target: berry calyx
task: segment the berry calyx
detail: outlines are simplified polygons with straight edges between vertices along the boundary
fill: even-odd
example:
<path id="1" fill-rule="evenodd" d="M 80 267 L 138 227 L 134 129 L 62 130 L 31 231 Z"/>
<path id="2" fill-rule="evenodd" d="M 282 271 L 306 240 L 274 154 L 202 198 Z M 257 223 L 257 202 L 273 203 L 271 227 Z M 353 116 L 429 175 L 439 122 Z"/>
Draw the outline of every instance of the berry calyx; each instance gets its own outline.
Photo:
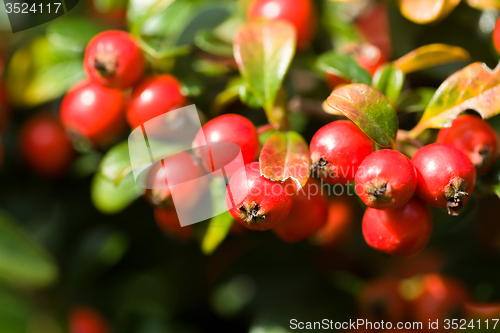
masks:
<path id="1" fill-rule="evenodd" d="M 80 306 L 75 308 L 70 312 L 68 320 L 69 324 L 69 333 L 107 333 L 110 331 L 107 323 L 105 319 L 98 312 L 91 308 L 87 307 Z"/>
<path id="2" fill-rule="evenodd" d="M 132 128 L 138 127 L 149 120 L 173 110 L 186 106 L 187 102 L 186 98 L 181 94 L 181 86 L 177 79 L 170 75 L 164 74 L 162 75 L 146 77 L 135 86 L 132 91 L 129 105 L 126 113 L 127 121 Z"/>
<path id="3" fill-rule="evenodd" d="M 96 82 L 106 87 L 111 88 L 123 89 L 130 87 L 138 81 L 144 72 L 145 64 L 145 60 L 139 47 L 130 35 L 126 32 L 122 31 L 113 30 L 100 33 L 93 38 L 89 43 L 87 47 L 84 59 L 84 65 L 87 75 Z"/>
<path id="4" fill-rule="evenodd" d="M 63 99 L 61 106 L 60 113 L 61 122 L 69 133 L 87 139 L 97 146 L 103 146 L 113 141 L 124 131 L 126 126 L 124 118 L 125 97 L 121 91 L 103 87 L 99 84 L 88 80 L 81 82 L 71 89 Z"/>
<path id="5" fill-rule="evenodd" d="M 367 156 L 371 154 L 374 150 L 374 145 L 370 138 L 358 128 L 355 124 L 350 121 L 344 120 L 339 120 L 326 125 L 316 132 L 311 141 L 310 147 L 313 173 L 317 173 L 325 182 L 332 184 L 338 183 L 343 184 L 353 181 L 359 166 Z"/>
<path id="6" fill-rule="evenodd" d="M 32 118 L 22 126 L 19 136 L 19 144 L 20 152 L 24 160 L 33 171 L 43 176 L 54 178 L 64 175 L 68 170 L 74 158 L 74 153 L 72 145 L 64 129 L 55 117 L 47 114 L 42 114 Z"/>
<path id="7" fill-rule="evenodd" d="M 205 169 L 210 172 L 226 167 L 225 171 L 229 176 L 236 171 L 236 163 L 233 167 L 230 163 L 236 156 L 238 152 L 233 152 L 234 149 L 223 143 L 228 143 L 236 145 L 240 148 L 243 164 L 247 164 L 253 162 L 258 156 L 260 148 L 260 143 L 256 129 L 252 122 L 246 118 L 242 116 L 234 114 L 226 114 L 215 118 L 206 123 L 197 134 L 192 145 L 199 158 L 200 158 Z"/>
<path id="8" fill-rule="evenodd" d="M 226 195 L 226 204 L 231 215 L 240 223 L 246 227 L 253 230 L 267 230 L 272 228 L 284 220 L 291 210 L 293 202 L 292 194 L 294 193 L 293 185 L 290 180 L 283 183 L 278 182 L 274 182 L 260 175 L 260 167 L 258 162 L 253 162 L 242 167 L 234 173 L 229 182 Z"/>
<path id="9" fill-rule="evenodd" d="M 437 142 L 451 145 L 462 152 L 469 158 L 476 168 L 479 174 L 483 174 L 489 171 L 499 156 L 500 150 L 499 136 L 493 127 L 479 117 L 471 115 L 463 115 L 456 118 L 450 127 L 441 129 L 438 136 Z"/>
<path id="10" fill-rule="evenodd" d="M 252 20 L 259 20 L 263 19 L 268 20 L 284 20 L 291 24 L 295 27 L 297 34 L 297 48 L 300 50 L 305 48 L 311 41 L 314 36 L 316 29 L 316 16 L 313 2 L 310 0 L 253 0 L 248 7 L 247 17 Z"/>
<path id="11" fill-rule="evenodd" d="M 436 143 L 420 148 L 412 159 L 413 164 L 417 170 L 418 180 L 416 192 L 420 199 L 430 205 L 440 208 L 447 208 L 450 215 L 458 215 L 472 193 L 475 185 L 476 170 L 471 161 L 460 151 L 448 144 Z"/>
<path id="12" fill-rule="evenodd" d="M 281 239 L 286 242 L 296 242 L 307 238 L 312 235 L 322 227 L 326 222 L 328 218 L 328 198 L 324 193 L 321 184 L 310 177 L 308 181 L 298 192 L 293 195 L 293 205 L 291 210 L 287 217 L 280 223 L 273 228 L 273 232 Z"/>
<path id="13" fill-rule="evenodd" d="M 411 161 L 404 155 L 397 151 L 385 149 L 371 153 L 360 165 L 355 177 L 356 191 L 361 200 L 369 207 L 380 209 L 394 208 L 398 208 L 407 203 L 414 194 L 417 184 L 417 173 Z"/>
<path id="14" fill-rule="evenodd" d="M 428 207 L 418 199 L 412 198 L 408 203 L 399 208 L 381 210 L 368 207 L 364 214 L 362 226 L 364 238 L 368 245 L 375 249 L 392 255 L 405 257 L 412 256 L 420 252 L 426 245 L 430 237 L 432 229 L 432 216 Z"/>

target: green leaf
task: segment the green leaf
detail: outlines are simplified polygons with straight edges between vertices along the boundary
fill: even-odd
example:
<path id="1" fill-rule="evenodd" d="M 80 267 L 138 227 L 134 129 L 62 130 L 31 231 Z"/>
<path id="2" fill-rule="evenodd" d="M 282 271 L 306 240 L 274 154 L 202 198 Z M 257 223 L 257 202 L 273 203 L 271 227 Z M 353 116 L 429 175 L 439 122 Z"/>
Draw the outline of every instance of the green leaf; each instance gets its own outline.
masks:
<path id="1" fill-rule="evenodd" d="M 48 41 L 56 47 L 60 49 L 65 49 L 76 52 L 83 53 L 89 41 L 97 34 L 105 30 L 104 28 L 93 21 L 87 18 L 72 17 L 70 18 L 63 17 L 53 21 L 48 25 L 46 33 Z"/>
<path id="2" fill-rule="evenodd" d="M 41 288 L 46 287 L 55 282 L 58 276 L 58 269 L 54 260 L 48 252 L 35 242 L 5 213 L 0 210 L 0 279 L 11 285 L 32 288 Z"/>
<path id="3" fill-rule="evenodd" d="M 493 70 L 490 69 L 483 63 L 476 62 L 458 71 L 446 79 L 440 86 L 433 97 L 416 127 L 409 132 L 410 138 L 415 138 L 428 128 L 436 128 L 449 127 L 455 118 L 463 112 L 470 109 L 479 113 L 484 119 L 489 118 L 500 113 L 500 65 Z"/>
<path id="4" fill-rule="evenodd" d="M 414 112 L 423 112 L 436 92 L 436 88 L 423 87 L 413 90 L 409 90 L 403 93 L 400 98 L 398 102 L 398 111 L 411 113 Z"/>
<path id="5" fill-rule="evenodd" d="M 194 41 L 196 46 L 200 49 L 208 53 L 219 56 L 228 57 L 233 56 L 233 46 L 223 41 L 222 41 L 213 34 L 212 31 L 207 29 L 208 30 L 202 30 L 197 32 Z"/>
<path id="6" fill-rule="evenodd" d="M 380 146 L 396 148 L 396 139 L 398 127 L 398 120 L 396 112 L 386 97 L 379 91 L 369 86 L 362 84 L 350 84 L 334 90 L 328 98 L 326 102 L 329 107 L 338 112 L 341 112 L 359 126 L 361 130 Z"/>
<path id="7" fill-rule="evenodd" d="M 263 176 L 273 181 L 284 181 L 291 178 L 295 183 L 297 191 L 306 184 L 310 174 L 311 163 L 309 150 L 307 144 L 300 134 L 292 131 L 288 132 L 278 132 L 272 135 L 266 142 L 262 148 L 259 159 L 260 163 L 260 171 Z"/>
<path id="8" fill-rule="evenodd" d="M 398 101 L 402 91 L 404 84 L 405 79 L 405 75 L 402 70 L 394 67 L 390 64 L 388 64 L 378 69 L 374 75 L 373 80 L 373 87 L 383 93 L 387 98 L 392 105 L 396 105 Z"/>
<path id="9" fill-rule="evenodd" d="M 280 123 L 282 119 L 273 119 L 273 109 L 277 93 L 281 86 L 293 58 L 295 52 L 296 42 L 296 33 L 294 27 L 290 24 L 283 21 L 256 21 L 247 23 L 240 27 L 235 36 L 234 43 L 234 55 L 242 76 L 245 80 L 249 89 L 264 108 L 268 117 L 272 123 Z"/>
<path id="10" fill-rule="evenodd" d="M 103 213 L 110 214 L 114 214 L 120 212 L 144 193 L 144 190 L 137 186 L 137 185 L 131 172 L 120 181 L 116 186 L 114 182 L 106 178 L 100 173 L 96 173 L 94 176 L 91 187 L 91 196 L 94 206 Z"/>
<path id="11" fill-rule="evenodd" d="M 150 16 L 154 13 L 158 13 L 162 11 L 168 7 L 175 0 L 152 0 L 148 1 L 140 0 L 130 0 L 128 4 L 127 17 L 128 22 L 132 28 L 138 27 Z"/>
<path id="12" fill-rule="evenodd" d="M 341 54 L 337 52 L 331 51 L 321 54 L 317 61 L 317 67 L 322 71 L 339 76 L 343 78 L 348 80 L 353 83 L 362 83 L 370 85 L 372 81 L 370 75 L 364 68 L 360 67 L 356 61 L 349 55 L 345 54 Z"/>
<path id="13" fill-rule="evenodd" d="M 22 107 L 34 107 L 60 97 L 75 84 L 85 78 L 82 62 L 82 57 L 74 52 L 63 49 L 59 49 L 50 43 L 46 37 L 40 37 L 35 39 L 29 44 L 17 50 L 12 57 L 6 70 L 6 82 L 9 93 L 10 100 L 14 105 Z"/>
<path id="14" fill-rule="evenodd" d="M 214 217 L 210 221 L 208 227 L 201 244 L 202 250 L 205 254 L 211 254 L 222 242 L 226 237 L 234 220 L 232 216 L 227 210 L 225 198 L 226 194 L 226 185 L 223 178 L 212 178 L 210 186 L 210 192 L 213 199 L 212 201 L 214 205 L 224 205 L 221 207 L 218 206 L 214 207 L 214 211 L 225 211 L 225 212 Z"/>

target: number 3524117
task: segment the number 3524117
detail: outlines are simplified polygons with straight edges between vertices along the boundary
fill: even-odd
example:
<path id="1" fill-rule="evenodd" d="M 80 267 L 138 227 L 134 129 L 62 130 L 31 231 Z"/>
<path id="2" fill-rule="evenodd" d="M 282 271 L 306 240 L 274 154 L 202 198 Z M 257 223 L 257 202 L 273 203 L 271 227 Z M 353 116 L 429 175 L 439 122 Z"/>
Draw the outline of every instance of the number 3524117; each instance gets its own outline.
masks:
<path id="1" fill-rule="evenodd" d="M 44 3 L 46 4 L 41 3 L 37 4 L 37 3 L 30 4 L 26 3 L 9 3 L 5 3 L 6 8 L 6 12 L 9 14 L 13 13 L 16 14 L 42 13 L 58 13 L 61 8 L 61 3 Z"/>

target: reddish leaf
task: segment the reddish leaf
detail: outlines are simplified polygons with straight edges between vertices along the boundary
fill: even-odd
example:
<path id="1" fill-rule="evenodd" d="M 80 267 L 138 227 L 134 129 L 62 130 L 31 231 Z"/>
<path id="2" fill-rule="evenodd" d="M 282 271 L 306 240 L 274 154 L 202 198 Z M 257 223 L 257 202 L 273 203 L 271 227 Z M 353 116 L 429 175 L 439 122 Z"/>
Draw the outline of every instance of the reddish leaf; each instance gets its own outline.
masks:
<path id="1" fill-rule="evenodd" d="M 272 181 L 284 181 L 290 178 L 295 182 L 297 190 L 304 186 L 309 177 L 311 164 L 309 150 L 307 144 L 300 134 L 292 131 L 287 132 L 278 132 L 272 135 L 267 141 L 263 147 L 260 154 L 260 164 L 261 174 Z"/>

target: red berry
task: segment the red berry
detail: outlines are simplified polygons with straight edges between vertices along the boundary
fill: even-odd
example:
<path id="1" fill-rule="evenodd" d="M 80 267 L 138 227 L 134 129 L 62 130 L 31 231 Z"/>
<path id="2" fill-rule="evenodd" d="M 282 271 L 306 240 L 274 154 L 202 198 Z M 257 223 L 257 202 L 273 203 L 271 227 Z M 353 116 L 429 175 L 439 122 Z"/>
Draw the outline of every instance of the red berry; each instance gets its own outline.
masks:
<path id="1" fill-rule="evenodd" d="M 267 230 L 272 228 L 284 220 L 291 210 L 293 202 L 292 194 L 294 193 L 293 185 L 289 180 L 283 183 L 277 182 L 273 182 L 265 177 L 261 176 L 259 162 L 254 162 L 244 166 L 237 170 L 231 178 L 227 187 L 226 200 L 227 206 L 232 216 L 240 223 L 252 230 Z"/>
<path id="2" fill-rule="evenodd" d="M 172 193 L 169 184 L 176 185 L 182 185 L 176 189 L 176 201 L 182 203 L 185 208 L 193 207 L 205 190 L 199 187 L 202 181 L 190 182 L 188 181 L 202 177 L 205 173 L 203 169 L 196 159 L 191 155 L 185 152 L 181 152 L 156 163 L 150 170 L 148 175 L 146 196 L 153 205 L 164 207 L 169 205 Z"/>
<path id="3" fill-rule="evenodd" d="M 125 102 L 124 96 L 121 91 L 107 88 L 89 80 L 85 80 L 74 87 L 67 93 L 62 102 L 60 112 L 61 121 L 63 125 L 68 131 L 91 141 L 94 145 L 99 146 L 105 145 L 112 141 L 122 133 L 126 126 L 123 113 Z"/>
<path id="4" fill-rule="evenodd" d="M 363 162 L 360 166 L 355 177 L 356 191 L 360 198 L 368 207 L 380 209 L 393 208 L 398 208 L 407 203 L 414 194 L 417 184 L 417 173 L 411 161 L 404 155 L 397 151 L 387 149 L 383 149 L 370 154 Z"/>
<path id="5" fill-rule="evenodd" d="M 314 6 L 311 0 L 254 0 L 250 5 L 248 9 L 247 16 L 249 19 L 256 20 L 264 19 L 271 20 L 285 20 L 295 27 L 297 34 L 297 45 L 298 49 L 303 49 L 310 43 L 314 36 L 316 28 L 315 24 L 316 18 Z"/>
<path id="6" fill-rule="evenodd" d="M 326 223 L 328 216 L 328 198 L 323 192 L 322 186 L 315 180 L 310 178 L 303 188 L 293 195 L 293 205 L 291 210 L 287 217 L 280 223 L 273 228 L 273 232 L 282 240 L 288 242 L 294 242 L 302 240 L 312 235 L 322 227 Z"/>
<path id="7" fill-rule="evenodd" d="M 367 43 L 359 44 L 361 43 L 353 42 L 343 46 L 339 51 L 343 53 L 351 55 L 357 62 L 357 63 L 372 75 L 376 72 L 378 68 L 387 62 L 387 60 L 385 56 L 382 52 L 377 46 Z"/>
<path id="8" fill-rule="evenodd" d="M 388 277 L 368 282 L 359 294 L 358 301 L 359 312 L 360 316 L 369 320 L 379 321 L 383 320 L 392 322 L 394 323 L 405 320 L 408 314 L 409 306 L 399 293 L 399 287 L 400 281 L 397 279 Z"/>
<path id="9" fill-rule="evenodd" d="M 74 156 L 72 145 L 63 128 L 56 118 L 49 115 L 39 115 L 32 118 L 24 124 L 20 131 L 19 138 L 19 146 L 21 155 L 28 165 L 36 172 L 44 176 L 51 177 L 57 177 L 61 176 L 67 172 L 70 166 Z"/>
<path id="10" fill-rule="evenodd" d="M 134 40 L 127 32 L 114 30 L 100 33 L 93 38 L 89 43 L 85 52 L 84 65 L 87 75 L 96 82 L 106 87 L 111 88 L 123 89 L 131 86 L 137 82 L 141 77 L 144 71 L 145 61 L 140 49 Z"/>
<path id="11" fill-rule="evenodd" d="M 364 214 L 362 226 L 364 238 L 368 245 L 378 250 L 392 255 L 405 257 L 414 255 L 421 251 L 426 245 L 430 237 L 432 229 L 432 216 L 428 207 L 416 198 L 412 198 L 407 204 L 399 208 L 393 209 L 380 210 L 368 207 Z"/>
<path id="12" fill-rule="evenodd" d="M 186 98 L 181 93 L 181 87 L 179 82 L 173 76 L 164 74 L 157 76 L 150 76 L 142 80 L 133 90 L 131 96 L 130 104 L 127 110 L 127 121 L 132 128 L 138 127 L 149 120 L 173 110 L 186 106 L 187 102 Z"/>
<path id="13" fill-rule="evenodd" d="M 238 154 L 229 146 L 222 143 L 231 143 L 237 145 L 240 149 L 244 165 L 256 160 L 259 154 L 260 144 L 257 132 L 252 122 L 246 118 L 235 114 L 226 114 L 215 118 L 205 124 L 197 134 L 193 142 L 193 148 L 195 148 L 195 153 L 201 158 L 204 168 L 209 172 L 217 170 L 229 164 Z M 231 164 L 226 172 L 230 174 L 234 173 L 236 170 L 231 169 Z"/>
<path id="14" fill-rule="evenodd" d="M 353 181 L 359 166 L 365 158 L 374 151 L 374 146 L 370 138 L 359 129 L 355 124 L 350 121 L 344 120 L 339 120 L 326 125 L 316 132 L 311 141 L 310 147 L 313 170 L 318 173 L 321 178 L 328 183 L 333 184 L 339 183 L 344 184 Z"/>
<path id="15" fill-rule="evenodd" d="M 74 308 L 70 313 L 68 319 L 69 325 L 69 333 L 108 333 L 109 329 L 107 324 L 105 320 L 99 313 L 92 309 L 87 307 L 79 307 Z"/>
<path id="16" fill-rule="evenodd" d="M 434 321 L 439 320 L 439 328 L 443 328 L 443 321 L 446 319 L 461 319 L 464 315 L 464 304 L 469 298 L 468 292 L 465 286 L 459 281 L 455 279 L 437 274 L 427 274 L 422 279 L 420 287 L 421 293 L 413 303 L 413 315 L 415 320 L 426 321 Z"/>
<path id="17" fill-rule="evenodd" d="M 499 156 L 499 136 L 493 127 L 479 117 L 471 115 L 463 115 L 455 119 L 450 127 L 441 129 L 438 136 L 437 142 L 452 145 L 466 155 L 476 167 L 478 173 L 483 174 L 489 171 Z"/>
<path id="18" fill-rule="evenodd" d="M 339 86 L 342 85 L 349 84 L 350 82 L 349 80 L 338 75 L 330 73 L 326 73 L 326 80 L 327 84 L 330 89 L 334 89 Z"/>
<path id="19" fill-rule="evenodd" d="M 168 235 L 185 240 L 190 240 L 193 235 L 192 226 L 187 226 L 181 227 L 179 219 L 177 213 L 173 206 L 166 208 L 154 208 L 154 214 L 156 223 L 160 229 Z"/>
<path id="20" fill-rule="evenodd" d="M 495 25 L 492 37 L 493 39 L 493 44 L 497 52 L 500 54 L 500 18 L 498 18 Z"/>
<path id="21" fill-rule="evenodd" d="M 436 143 L 420 148 L 412 159 L 413 164 L 417 170 L 418 176 L 418 182 L 416 192 L 421 199 L 428 204 L 440 208 L 447 208 L 450 215 L 458 215 L 461 209 L 468 199 L 474 188 L 475 184 L 476 171 L 471 161 L 461 152 L 455 148 L 446 144 Z"/>
<path id="22" fill-rule="evenodd" d="M 390 30 L 388 14 L 388 6 L 384 3 L 375 3 L 370 7 L 360 16 L 356 20 L 355 24 L 357 29 L 366 39 L 370 43 L 378 47 L 382 52 L 386 59 L 390 58 L 392 53 L 392 43 L 390 34 Z"/>
<path id="23" fill-rule="evenodd" d="M 326 247 L 337 247 L 346 241 L 353 228 L 357 213 L 356 203 L 347 195 L 341 195 L 343 196 L 338 196 L 330 200 L 328 208 L 328 218 L 326 224 L 321 228 L 318 231 L 313 237 L 314 242 L 318 245 Z"/>

